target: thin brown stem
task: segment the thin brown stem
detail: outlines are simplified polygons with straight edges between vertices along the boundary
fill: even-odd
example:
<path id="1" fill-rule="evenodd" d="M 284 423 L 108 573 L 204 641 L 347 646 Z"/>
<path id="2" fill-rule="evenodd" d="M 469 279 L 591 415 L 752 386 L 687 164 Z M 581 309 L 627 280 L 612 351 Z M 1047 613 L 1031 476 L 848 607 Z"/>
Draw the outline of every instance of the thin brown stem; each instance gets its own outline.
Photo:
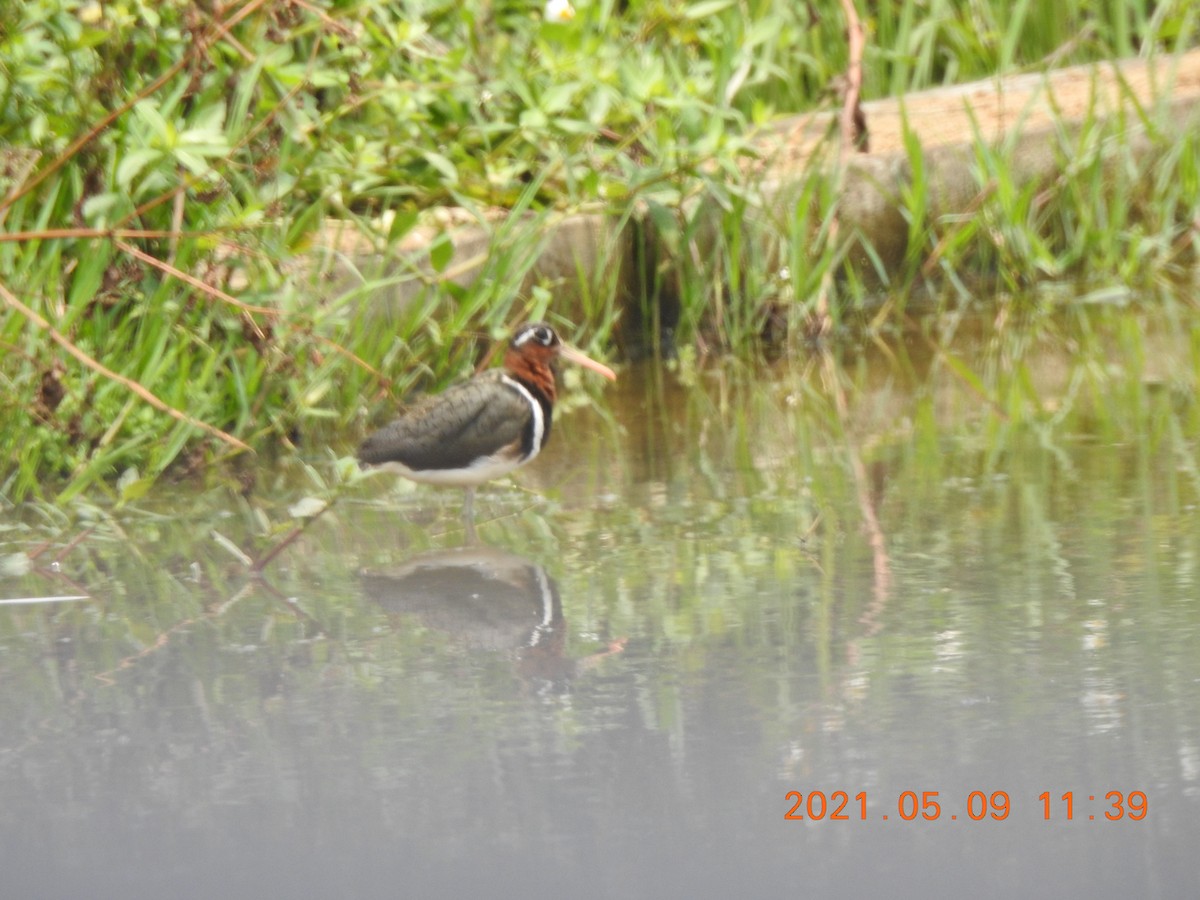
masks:
<path id="1" fill-rule="evenodd" d="M 834 399 L 839 421 L 845 433 L 845 442 L 855 486 L 858 503 L 872 552 L 874 577 L 874 593 L 873 600 L 862 620 L 866 624 L 874 623 L 890 597 L 892 577 L 885 536 L 871 495 L 868 475 L 859 450 L 851 435 L 847 399 L 833 355 L 827 347 L 822 352 L 826 380 Z"/>
<path id="2" fill-rule="evenodd" d="M 284 95 L 278 104 L 261 119 L 253 125 L 231 150 L 236 150 L 245 146 L 283 110 L 291 99 L 309 85 L 308 76 L 311 72 L 321 43 L 316 41 L 310 54 L 304 77 Z M 119 224 L 138 219 L 147 212 L 183 193 L 201 178 L 189 173 L 184 176 L 177 185 L 144 202 L 123 218 Z"/>
<path id="3" fill-rule="evenodd" d="M 9 242 L 27 242 L 41 240 L 80 239 L 170 239 L 188 237 L 206 237 L 221 233 L 216 231 L 186 232 L 167 229 L 141 229 L 121 228 L 109 229 L 82 227 L 52 228 L 33 231 L 23 231 L 0 233 L 0 243 Z"/>
<path id="4" fill-rule="evenodd" d="M 849 62 L 840 121 L 839 157 L 835 175 L 836 183 L 833 193 L 835 205 L 840 198 L 845 181 L 845 171 L 851 154 L 857 150 L 867 152 L 867 126 L 861 109 L 862 61 L 865 45 L 864 31 L 853 0 L 842 0 L 842 6 L 846 17 L 849 47 Z M 823 273 L 815 302 L 814 321 L 810 330 L 818 336 L 824 336 L 832 328 L 831 302 L 836 266 L 832 262 Z M 835 208 L 824 246 L 836 250 L 840 234 L 840 222 Z"/>
<path id="5" fill-rule="evenodd" d="M 154 94 L 206 52 L 213 43 L 227 35 L 231 28 L 263 4 L 266 0 L 250 0 L 228 19 L 219 23 L 208 34 L 200 34 L 187 52 L 164 72 L 126 101 L 109 112 L 73 141 L 49 164 L 30 179 L 16 184 L 6 197 L 0 200 L 0 217 L 15 202 L 28 194 L 77 155 L 81 149 L 90 143 L 139 102 Z"/>
<path id="6" fill-rule="evenodd" d="M 284 550 L 301 537 L 305 531 L 333 506 L 333 501 L 329 501 L 321 510 L 310 516 L 300 525 L 290 532 L 274 546 L 252 564 L 251 571 L 257 575 L 263 572 L 268 565 Z"/>
<path id="7" fill-rule="evenodd" d="M 847 21 L 849 52 L 849 63 L 846 77 L 847 85 L 840 120 L 841 144 L 844 158 L 851 148 L 856 148 L 861 152 L 867 152 L 869 144 L 866 120 L 861 108 L 861 97 L 863 77 L 862 64 L 865 47 L 865 34 L 853 0 L 842 0 L 842 5 Z"/>
<path id="8" fill-rule="evenodd" d="M 279 311 L 273 308 L 250 305 L 203 281 L 143 251 L 120 239 L 114 241 L 115 245 L 124 252 L 145 263 L 190 285 L 214 298 L 233 306 L 246 313 L 256 313 L 269 316 L 279 316 Z"/>
<path id="9" fill-rule="evenodd" d="M 164 402 L 139 383 L 110 369 L 83 351 L 51 325 L 49 321 L 24 304 L 4 286 L 0 284 L 0 297 L 9 306 L 43 331 L 55 342 L 87 367 L 107 378 L 120 384 L 147 403 L 172 417 L 202 430 L 240 450 L 252 452 L 250 447 L 239 439 Z"/>
<path id="10" fill-rule="evenodd" d="M 32 191 L 40 184 L 74 158 L 79 151 L 107 129 L 114 122 L 140 101 L 156 92 L 189 64 L 195 54 L 206 46 L 201 40 L 186 54 L 152 82 L 124 103 L 112 110 L 73 142 L 48 165 L 27 181 L 14 187 L 0 203 L 0 213 L 4 212 L 15 202 Z"/>

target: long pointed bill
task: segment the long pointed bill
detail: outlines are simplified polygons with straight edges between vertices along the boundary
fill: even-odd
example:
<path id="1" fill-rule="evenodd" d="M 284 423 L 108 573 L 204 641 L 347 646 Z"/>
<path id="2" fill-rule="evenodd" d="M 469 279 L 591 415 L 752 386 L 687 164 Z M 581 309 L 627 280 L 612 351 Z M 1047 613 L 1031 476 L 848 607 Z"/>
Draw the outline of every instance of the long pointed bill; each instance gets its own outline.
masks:
<path id="1" fill-rule="evenodd" d="M 603 364 L 592 359 L 573 347 L 564 344 L 559 347 L 559 356 L 567 361 L 596 372 L 611 381 L 616 381 L 616 374 L 609 368 Z"/>

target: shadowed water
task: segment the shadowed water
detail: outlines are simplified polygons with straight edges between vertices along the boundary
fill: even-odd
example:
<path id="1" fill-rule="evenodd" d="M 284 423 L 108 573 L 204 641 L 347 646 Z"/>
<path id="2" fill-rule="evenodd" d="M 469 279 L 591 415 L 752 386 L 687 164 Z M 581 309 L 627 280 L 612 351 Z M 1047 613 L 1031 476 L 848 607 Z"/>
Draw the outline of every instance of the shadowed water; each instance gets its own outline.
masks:
<path id="1" fill-rule="evenodd" d="M 914 336 L 824 365 L 816 356 L 778 365 L 626 369 L 616 387 L 570 392 L 547 453 L 516 478 L 482 490 L 476 504 L 481 546 L 462 547 L 457 493 L 372 479 L 348 492 L 254 582 L 225 543 L 257 555 L 283 538 L 304 473 L 263 474 L 250 501 L 174 492 L 134 509 L 66 511 L 48 550 L 38 517 L 10 515 L 3 597 L 90 594 L 90 601 L 0 606 L 0 891 L 4 897 L 443 897 L 996 896 L 1189 897 L 1200 882 L 1200 537 L 1194 342 L 1185 329 L 1153 328 L 1136 313 L 1108 312 L 1034 331 L 959 336 L 950 355 Z"/>

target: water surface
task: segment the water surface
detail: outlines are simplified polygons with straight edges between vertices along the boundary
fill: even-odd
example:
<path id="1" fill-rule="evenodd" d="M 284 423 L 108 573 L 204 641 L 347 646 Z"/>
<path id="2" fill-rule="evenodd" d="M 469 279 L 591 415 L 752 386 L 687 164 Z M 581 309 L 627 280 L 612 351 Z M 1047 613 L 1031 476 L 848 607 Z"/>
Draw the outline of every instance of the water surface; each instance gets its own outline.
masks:
<path id="1" fill-rule="evenodd" d="M 4 597 L 86 593 L 90 601 L 0 606 L 0 886 L 5 897 L 518 896 L 1192 896 L 1200 879 L 1200 640 L 1197 422 L 1190 334 L 1114 313 L 1041 339 L 986 331 L 940 356 L 916 336 L 839 357 L 835 380 L 820 360 L 626 369 L 616 387 L 572 393 L 543 459 L 478 496 L 480 546 L 464 548 L 455 492 L 372 480 L 352 490 L 253 581 L 212 532 L 256 555 L 287 532 L 287 506 L 312 489 L 295 466 L 263 477 L 248 501 L 172 488 L 138 508 L 66 511 L 31 572 L 3 579 Z M 38 552 L 47 525 L 18 510 L 9 516 L 4 554 Z M 808 819 L 810 793 L 847 795 L 843 821 Z M 1106 335 L 1079 345 L 1071 329 Z"/>

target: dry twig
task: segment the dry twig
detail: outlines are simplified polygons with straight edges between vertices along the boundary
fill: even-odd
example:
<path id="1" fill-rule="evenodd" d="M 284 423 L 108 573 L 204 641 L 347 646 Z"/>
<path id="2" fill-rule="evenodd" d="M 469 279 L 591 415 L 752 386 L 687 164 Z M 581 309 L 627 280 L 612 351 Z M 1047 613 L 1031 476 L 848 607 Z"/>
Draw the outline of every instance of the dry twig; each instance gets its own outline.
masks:
<path id="1" fill-rule="evenodd" d="M 841 0 L 846 17 L 849 47 L 849 63 L 846 79 L 846 87 L 840 119 L 839 155 L 835 171 L 836 184 L 833 194 L 837 203 L 845 183 L 845 172 L 850 156 L 856 150 L 866 153 L 868 145 L 866 121 L 861 109 L 862 59 L 865 48 L 864 32 L 853 0 Z M 837 265 L 831 263 L 823 273 L 815 304 L 815 322 L 810 330 L 818 336 L 826 335 L 832 326 L 830 299 Z M 826 247 L 836 248 L 840 234 L 839 217 L 835 208 L 826 239 Z"/>
<path id="2" fill-rule="evenodd" d="M 0 284 L 0 297 L 10 307 L 46 333 L 50 338 L 87 367 L 109 379 L 120 384 L 146 402 L 176 419 L 203 430 L 240 450 L 251 451 L 250 447 L 239 439 L 164 402 L 139 383 L 108 368 L 83 351 L 52 326 L 50 322 L 23 303 L 4 286 Z"/>
<path id="3" fill-rule="evenodd" d="M 872 551 L 874 574 L 874 599 L 863 619 L 868 626 L 876 622 L 890 595 L 891 585 L 890 562 L 885 538 L 871 494 L 867 472 L 860 452 L 852 437 L 846 393 L 837 364 L 829 347 L 823 346 L 821 350 L 825 378 L 834 400 L 838 418 L 845 432 L 846 448 L 856 489 L 857 500 Z M 849 157 L 856 149 L 866 152 L 866 124 L 861 111 L 862 59 L 865 46 L 864 33 L 853 0 L 841 0 L 847 19 L 850 61 L 847 79 L 848 83 L 840 123 L 840 150 L 836 176 L 838 181 L 835 197 L 840 196 Z M 823 274 L 817 300 L 818 334 L 826 334 L 833 324 L 828 307 L 836 266 L 830 265 Z M 839 231 L 836 210 L 829 231 L 829 246 L 836 246 Z"/>

